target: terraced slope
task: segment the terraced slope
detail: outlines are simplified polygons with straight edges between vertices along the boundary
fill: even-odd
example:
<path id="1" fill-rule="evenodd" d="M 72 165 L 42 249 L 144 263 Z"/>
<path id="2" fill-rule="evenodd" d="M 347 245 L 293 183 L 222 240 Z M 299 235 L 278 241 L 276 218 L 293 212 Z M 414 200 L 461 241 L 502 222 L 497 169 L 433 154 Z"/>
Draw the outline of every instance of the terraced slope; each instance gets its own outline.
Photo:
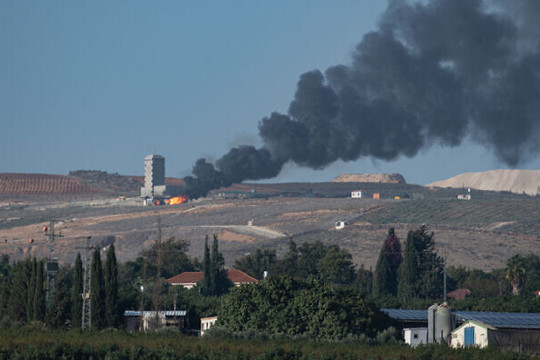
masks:
<path id="1" fill-rule="evenodd" d="M 101 194 L 102 191 L 85 184 L 81 181 L 67 176 L 59 175 L 37 174 L 28 174 L 4 173 L 0 175 L 0 196 L 11 195 L 86 195 Z"/>

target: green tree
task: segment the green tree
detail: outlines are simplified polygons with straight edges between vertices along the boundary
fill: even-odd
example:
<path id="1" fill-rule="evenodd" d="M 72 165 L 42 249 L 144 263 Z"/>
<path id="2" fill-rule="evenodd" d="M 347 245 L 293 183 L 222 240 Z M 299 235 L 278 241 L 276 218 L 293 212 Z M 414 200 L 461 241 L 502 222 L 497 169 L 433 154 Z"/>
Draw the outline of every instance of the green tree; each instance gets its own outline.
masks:
<path id="1" fill-rule="evenodd" d="M 271 276 L 255 284 L 250 284 L 235 288 L 224 298 L 223 304 L 218 314 L 218 325 L 223 326 L 233 331 L 241 331 L 256 330 L 273 334 L 282 333 L 291 336 L 303 335 L 318 339 L 339 340 L 351 335 L 365 335 L 373 337 L 379 331 L 385 329 L 391 321 L 372 304 L 368 302 L 355 290 L 342 288 L 333 289 L 317 281 L 303 281 L 289 277 L 277 277 Z"/>
<path id="2" fill-rule="evenodd" d="M 288 242 L 289 247 L 288 251 L 285 256 L 282 260 L 278 261 L 276 274 L 273 275 L 283 275 L 296 276 L 299 265 L 299 257 L 297 245 L 291 237 Z"/>
<path id="3" fill-rule="evenodd" d="M 363 263 L 356 273 L 356 277 L 355 284 L 358 289 L 363 296 L 366 296 L 372 293 L 373 281 L 373 273 L 370 269 L 366 269 Z"/>
<path id="4" fill-rule="evenodd" d="M 71 299 L 66 279 L 67 274 L 64 272 L 59 272 L 56 277 L 55 282 L 55 292 L 51 304 L 47 310 L 47 324 L 53 328 L 62 328 L 67 327 L 70 320 L 71 308 Z"/>
<path id="5" fill-rule="evenodd" d="M 512 295 L 520 295 L 522 288 L 526 278 L 526 274 L 525 259 L 518 254 L 516 254 L 508 259 L 505 270 L 506 274 L 506 278 L 510 283 L 512 287 Z"/>
<path id="6" fill-rule="evenodd" d="M 27 322 L 31 322 L 31 321 L 35 320 L 34 310 L 35 292 L 36 284 L 37 266 L 37 259 L 33 257 L 31 267 L 31 273 L 29 282 L 28 286 L 27 307 L 26 311 L 27 313 Z"/>
<path id="7" fill-rule="evenodd" d="M 8 313 L 13 321 L 27 322 L 27 309 L 26 305 L 28 300 L 28 289 L 31 276 L 32 262 L 29 257 L 14 264 L 12 273 L 11 290 L 8 306 Z"/>
<path id="8" fill-rule="evenodd" d="M 264 249 L 264 250 L 257 249 L 252 253 L 244 256 L 235 260 L 234 268 L 241 270 L 250 275 L 260 280 L 264 277 L 265 270 L 266 271 L 271 274 L 273 274 L 277 263 L 277 259 L 275 250 Z"/>
<path id="9" fill-rule="evenodd" d="M 100 249 L 96 249 L 93 254 L 91 266 L 91 309 L 92 317 L 91 322 L 93 328 L 102 329 L 107 325 L 106 320 L 105 292 L 104 285 L 104 278 L 100 253 Z"/>
<path id="10" fill-rule="evenodd" d="M 313 243 L 303 243 L 298 247 L 299 253 L 299 258 L 297 272 L 294 276 L 298 276 L 302 278 L 306 278 L 310 276 L 319 277 L 318 264 L 321 259 L 325 256 L 326 252 L 326 248 L 321 241 L 317 241 Z"/>
<path id="11" fill-rule="evenodd" d="M 8 304 L 10 296 L 11 290 L 11 266 L 9 262 L 9 256 L 2 254 L 0 256 L 0 319 L 1 319 L 8 315 Z"/>
<path id="12" fill-rule="evenodd" d="M 390 228 L 387 236 L 383 243 L 375 269 L 374 275 L 373 292 L 375 296 L 397 295 L 398 275 L 398 270 L 403 260 L 401 250 L 401 245 L 398 238 L 395 234 L 394 228 Z"/>
<path id="13" fill-rule="evenodd" d="M 203 279 L 201 285 L 203 293 L 204 294 L 210 291 L 211 283 L 211 265 L 210 250 L 208 244 L 208 235 L 206 235 L 205 240 L 205 244 L 203 258 Z"/>
<path id="14" fill-rule="evenodd" d="M 72 326 L 75 328 L 80 328 L 82 319 L 82 304 L 83 282 L 83 266 L 81 256 L 79 252 L 76 258 L 74 270 L 73 275 L 73 279 L 71 299 L 72 306 L 71 310 L 71 314 Z"/>
<path id="15" fill-rule="evenodd" d="M 161 242 L 161 272 L 160 276 L 164 278 L 169 278 L 177 274 L 187 271 L 194 271 L 199 264 L 187 255 L 190 245 L 188 241 L 172 237 Z M 152 266 L 149 267 L 150 272 L 146 275 L 152 276 L 155 275 L 158 251 L 156 242 L 148 249 L 140 253 L 145 261 Z"/>
<path id="16" fill-rule="evenodd" d="M 352 254 L 336 245 L 327 247 L 325 255 L 317 262 L 317 271 L 321 280 L 322 281 L 329 284 L 346 285 L 352 284 L 355 278 L 355 270 L 352 261 Z"/>
<path id="17" fill-rule="evenodd" d="M 229 279 L 228 280 L 227 272 L 224 268 L 224 259 L 218 248 L 218 239 L 216 234 L 214 238 L 211 251 L 209 257 L 209 262 L 207 255 L 207 240 L 205 244 L 205 255 L 203 265 L 203 269 L 204 275 L 202 284 L 202 293 L 207 296 L 219 296 L 228 292 L 229 288 L 233 285 Z"/>
<path id="18" fill-rule="evenodd" d="M 44 261 L 39 261 L 37 264 L 36 278 L 34 294 L 34 310 L 33 308 L 34 319 L 38 321 L 45 321 L 46 311 L 46 303 L 44 285 Z"/>
<path id="19" fill-rule="evenodd" d="M 442 294 L 443 276 L 443 261 L 437 254 L 435 249 L 434 232 L 428 233 L 427 226 L 423 225 L 418 228 L 409 231 L 405 243 L 405 248 L 403 257 L 403 261 L 399 269 L 398 297 L 404 302 L 408 301 L 415 298 L 437 298 Z"/>
<path id="20" fill-rule="evenodd" d="M 114 244 L 111 244 L 107 251 L 106 258 L 105 275 L 106 307 L 106 321 L 108 327 L 117 327 L 119 324 L 118 301 L 118 270 Z"/>

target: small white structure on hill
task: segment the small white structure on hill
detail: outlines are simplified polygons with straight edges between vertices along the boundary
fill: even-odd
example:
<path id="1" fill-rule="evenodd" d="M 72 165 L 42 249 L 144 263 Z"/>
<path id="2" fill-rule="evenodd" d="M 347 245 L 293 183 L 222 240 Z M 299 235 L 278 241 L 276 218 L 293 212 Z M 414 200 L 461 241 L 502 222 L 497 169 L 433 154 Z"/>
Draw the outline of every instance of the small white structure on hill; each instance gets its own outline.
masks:
<path id="1" fill-rule="evenodd" d="M 362 198 L 362 191 L 360 190 L 356 190 L 351 192 L 351 198 Z"/>
<path id="2" fill-rule="evenodd" d="M 471 200 L 471 189 L 469 188 L 468 187 L 467 194 L 459 194 L 457 197 L 458 199 L 463 200 Z"/>
<path id="3" fill-rule="evenodd" d="M 338 230 L 340 230 L 344 228 L 350 224 L 346 221 L 340 220 L 335 222 L 335 229 Z"/>

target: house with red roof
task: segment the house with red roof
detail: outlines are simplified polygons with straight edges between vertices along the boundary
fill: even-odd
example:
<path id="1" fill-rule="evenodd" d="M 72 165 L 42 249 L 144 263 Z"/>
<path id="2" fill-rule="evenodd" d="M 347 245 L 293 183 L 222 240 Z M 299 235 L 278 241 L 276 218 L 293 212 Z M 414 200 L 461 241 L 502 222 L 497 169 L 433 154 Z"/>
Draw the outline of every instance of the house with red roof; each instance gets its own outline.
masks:
<path id="1" fill-rule="evenodd" d="M 189 289 L 193 288 L 197 283 L 202 280 L 204 276 L 203 272 L 184 272 L 170 278 L 166 280 L 171 285 L 175 286 L 179 285 Z M 236 286 L 239 286 L 245 284 L 252 283 L 256 283 L 259 281 L 255 278 L 250 276 L 242 271 L 235 269 L 227 270 L 228 279 Z"/>

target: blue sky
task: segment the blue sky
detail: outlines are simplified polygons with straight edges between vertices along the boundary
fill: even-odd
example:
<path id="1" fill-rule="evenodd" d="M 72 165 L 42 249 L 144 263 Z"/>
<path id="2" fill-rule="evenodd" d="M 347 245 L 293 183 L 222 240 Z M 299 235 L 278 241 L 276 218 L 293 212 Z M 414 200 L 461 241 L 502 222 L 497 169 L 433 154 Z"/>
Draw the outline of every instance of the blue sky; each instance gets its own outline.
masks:
<path id="1" fill-rule="evenodd" d="M 243 144 L 261 145 L 257 135 L 258 122 L 273 111 L 286 112 L 293 97 L 300 74 L 315 69 L 323 71 L 330 66 L 349 63 L 351 54 L 366 32 L 374 29 L 386 3 L 380 0 L 332 1 L 220 1 L 128 1 L 0 1 L 0 123 L 2 127 L 0 145 L 0 172 L 67 174 L 70 170 L 91 169 L 130 175 L 142 175 L 145 155 L 156 152 L 166 157 L 167 176 L 181 177 L 189 174 L 194 163 L 201 156 L 213 161 L 226 153 L 231 146 Z M 435 145 L 411 159 L 401 158 L 388 163 L 365 158 L 349 163 L 340 162 L 318 171 L 287 165 L 281 174 L 271 181 L 327 181 L 342 173 L 399 172 L 411 183 L 425 184 L 465 172 L 504 168 L 488 149 L 467 142 L 458 148 L 442 148 Z M 540 159 L 534 159 L 520 168 L 540 169 Z"/>

